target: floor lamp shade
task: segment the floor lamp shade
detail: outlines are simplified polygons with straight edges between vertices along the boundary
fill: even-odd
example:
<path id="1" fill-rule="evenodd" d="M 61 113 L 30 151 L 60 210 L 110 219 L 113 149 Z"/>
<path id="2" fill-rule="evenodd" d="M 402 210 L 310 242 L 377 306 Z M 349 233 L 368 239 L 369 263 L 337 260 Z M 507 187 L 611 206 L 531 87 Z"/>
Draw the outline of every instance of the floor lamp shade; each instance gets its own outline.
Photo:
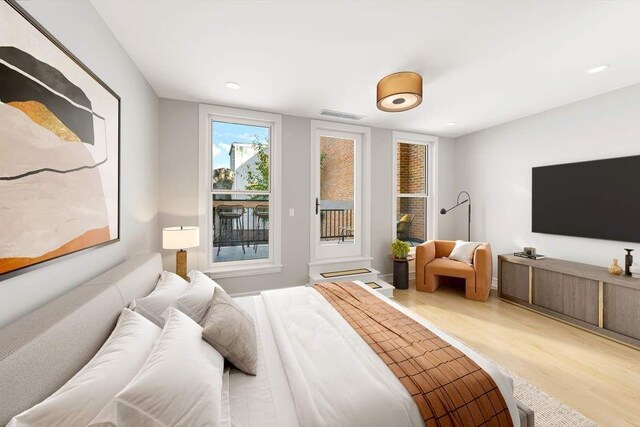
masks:
<path id="1" fill-rule="evenodd" d="M 199 227 L 191 226 L 182 226 L 180 227 L 169 227 L 163 229 L 163 236 L 162 243 L 164 249 L 177 249 L 176 256 L 176 274 L 177 274 L 187 280 L 187 254 L 185 249 L 191 248 L 199 246 Z"/>

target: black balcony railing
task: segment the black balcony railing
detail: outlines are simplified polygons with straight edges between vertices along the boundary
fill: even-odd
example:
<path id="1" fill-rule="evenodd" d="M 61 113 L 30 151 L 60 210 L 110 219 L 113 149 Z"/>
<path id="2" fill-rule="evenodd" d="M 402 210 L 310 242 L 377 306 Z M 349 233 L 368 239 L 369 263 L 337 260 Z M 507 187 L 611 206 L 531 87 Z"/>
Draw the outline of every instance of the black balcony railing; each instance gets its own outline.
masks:
<path id="1" fill-rule="evenodd" d="M 215 207 L 213 213 L 213 234 L 214 238 L 213 243 L 214 247 L 223 246 L 239 246 L 243 244 L 247 246 L 255 244 L 268 244 L 269 226 L 268 216 L 262 215 L 260 216 L 255 214 L 255 206 L 244 206 L 244 214 L 241 215 L 238 221 L 235 220 L 225 224 L 217 213 Z M 241 201 L 238 205 L 242 205 Z"/>
<path id="2" fill-rule="evenodd" d="M 353 209 L 321 209 L 320 212 L 321 218 L 320 231 L 321 239 L 326 239 L 341 238 L 341 239 L 353 237 Z"/>
<path id="3" fill-rule="evenodd" d="M 238 220 L 226 221 L 222 220 L 214 207 L 213 214 L 213 247 L 238 246 L 243 245 L 247 246 L 255 244 L 268 244 L 269 228 L 269 221 L 256 215 L 255 208 L 239 201 L 238 205 L 244 205 L 244 212 Z M 354 214 L 353 209 L 346 209 L 333 208 L 320 210 L 320 229 L 321 239 L 343 239 L 354 238 Z"/>

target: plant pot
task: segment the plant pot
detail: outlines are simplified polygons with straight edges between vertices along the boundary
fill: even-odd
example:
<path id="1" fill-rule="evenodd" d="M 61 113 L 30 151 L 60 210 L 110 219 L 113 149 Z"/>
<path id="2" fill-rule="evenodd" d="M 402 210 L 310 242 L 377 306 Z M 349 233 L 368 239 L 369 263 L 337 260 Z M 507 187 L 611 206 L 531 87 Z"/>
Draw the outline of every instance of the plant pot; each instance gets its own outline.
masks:
<path id="1" fill-rule="evenodd" d="M 397 289 L 408 289 L 409 281 L 409 264 L 406 258 L 404 259 L 399 259 L 395 258 L 393 265 L 393 286 Z"/>

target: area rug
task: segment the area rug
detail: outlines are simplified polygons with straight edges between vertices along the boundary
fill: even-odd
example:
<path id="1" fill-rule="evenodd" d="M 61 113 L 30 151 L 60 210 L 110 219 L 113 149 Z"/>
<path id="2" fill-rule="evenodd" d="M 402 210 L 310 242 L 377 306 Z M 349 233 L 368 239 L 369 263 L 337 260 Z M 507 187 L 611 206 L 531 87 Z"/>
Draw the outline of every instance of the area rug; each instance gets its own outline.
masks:
<path id="1" fill-rule="evenodd" d="M 565 405 L 520 377 L 511 373 L 505 369 L 501 367 L 504 373 L 512 378 L 514 383 L 514 394 L 516 398 L 534 411 L 535 415 L 535 427 L 598 427 L 598 424 L 582 415 L 578 412 Z"/>

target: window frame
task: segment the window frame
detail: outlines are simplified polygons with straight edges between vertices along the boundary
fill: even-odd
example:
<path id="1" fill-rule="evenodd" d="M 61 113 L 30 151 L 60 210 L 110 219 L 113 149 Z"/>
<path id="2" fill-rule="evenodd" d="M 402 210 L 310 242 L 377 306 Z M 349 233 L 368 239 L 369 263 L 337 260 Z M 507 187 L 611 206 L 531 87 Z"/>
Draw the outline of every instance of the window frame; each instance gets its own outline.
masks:
<path id="1" fill-rule="evenodd" d="M 281 147 L 282 115 L 241 109 L 200 104 L 199 109 L 199 147 L 198 222 L 200 230 L 199 269 L 215 278 L 235 277 L 280 272 L 282 268 L 281 259 L 281 162 Z M 212 128 L 213 122 L 224 122 L 266 127 L 270 127 L 270 174 L 268 191 L 244 190 L 212 190 Z M 229 261 L 216 263 L 212 262 L 213 246 L 213 194 L 242 194 L 269 195 L 269 259 Z"/>
<path id="2" fill-rule="evenodd" d="M 392 213 L 392 225 L 391 229 L 392 233 L 392 240 L 395 240 L 397 236 L 397 210 L 398 198 L 426 198 L 426 208 L 425 241 L 437 239 L 438 219 L 436 208 L 438 202 L 437 187 L 437 157 L 438 137 L 428 135 L 396 131 L 392 132 L 392 201 L 391 205 Z M 399 193 L 397 188 L 398 184 L 397 179 L 397 143 L 421 145 L 426 147 L 427 153 L 426 170 L 425 174 L 426 180 L 426 193 Z M 415 251 L 413 246 L 410 251 Z"/>

